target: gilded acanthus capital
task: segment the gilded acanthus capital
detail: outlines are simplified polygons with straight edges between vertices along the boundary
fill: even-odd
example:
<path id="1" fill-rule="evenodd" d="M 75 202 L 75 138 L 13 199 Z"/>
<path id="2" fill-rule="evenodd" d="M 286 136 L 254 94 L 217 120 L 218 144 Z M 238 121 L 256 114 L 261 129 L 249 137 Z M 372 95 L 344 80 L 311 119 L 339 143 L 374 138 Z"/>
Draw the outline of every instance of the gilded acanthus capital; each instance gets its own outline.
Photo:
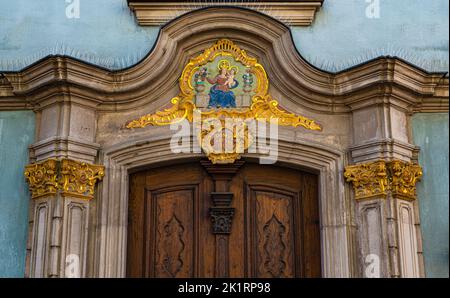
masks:
<path id="1" fill-rule="evenodd" d="M 349 166 L 345 168 L 344 176 L 347 182 L 351 182 L 355 192 L 355 199 L 362 199 L 374 197 L 385 197 L 389 191 L 394 197 L 413 200 L 416 198 L 416 184 L 420 179 L 423 173 L 421 167 L 417 164 L 396 160 L 391 161 L 377 161 L 368 163 Z"/>
<path id="2" fill-rule="evenodd" d="M 58 189 L 58 182 L 57 171 L 58 161 L 55 159 L 49 159 L 42 162 L 31 164 L 26 166 L 24 174 L 29 186 L 30 191 L 33 198 L 36 198 L 44 196 L 51 195 L 56 193 Z"/>
<path id="3" fill-rule="evenodd" d="M 355 193 L 355 197 L 358 199 L 368 198 L 376 196 L 386 196 L 387 192 L 388 182 L 386 163 L 383 161 L 379 161 L 370 163 L 355 165 L 346 167 L 344 175 L 347 181 L 352 183 Z"/>
<path id="4" fill-rule="evenodd" d="M 98 165 L 67 159 L 58 160 L 54 159 L 49 159 L 36 163 L 25 166 L 25 176 L 29 186 L 32 198 L 37 198 L 55 194 L 59 191 L 64 195 L 70 195 L 90 199 L 94 197 L 95 184 L 104 177 L 104 166 Z"/>

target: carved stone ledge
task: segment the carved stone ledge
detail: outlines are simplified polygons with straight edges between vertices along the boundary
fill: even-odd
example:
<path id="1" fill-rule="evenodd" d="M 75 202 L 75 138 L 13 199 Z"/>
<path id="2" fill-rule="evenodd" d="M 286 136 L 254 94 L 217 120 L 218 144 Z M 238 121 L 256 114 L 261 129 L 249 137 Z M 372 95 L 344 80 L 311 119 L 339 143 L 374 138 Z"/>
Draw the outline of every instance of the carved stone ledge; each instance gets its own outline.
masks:
<path id="1" fill-rule="evenodd" d="M 417 164 L 396 160 L 388 162 L 384 161 L 378 161 L 364 164 L 360 164 L 346 167 L 344 175 L 347 181 L 353 184 L 356 199 L 363 199 L 377 197 L 385 198 L 389 191 L 394 197 L 413 201 L 416 197 L 416 184 L 420 179 L 423 173 L 421 167 Z"/>
<path id="2" fill-rule="evenodd" d="M 135 14 L 139 24 L 143 26 L 159 26 L 164 24 L 173 19 L 178 15 L 184 14 L 190 11 L 200 9 L 209 6 L 237 6 L 252 9 L 269 15 L 289 25 L 298 26 L 309 26 L 313 21 L 316 13 L 322 5 L 323 0 L 310 0 L 288 1 L 273 0 L 271 1 L 217 1 L 213 2 L 209 1 L 163 1 L 141 0 L 129 0 L 129 6 Z"/>
<path id="3" fill-rule="evenodd" d="M 104 166 L 91 164 L 83 162 L 67 159 L 58 160 L 54 159 L 50 159 L 25 166 L 25 177 L 29 185 L 31 195 L 33 199 L 40 198 L 46 196 L 54 195 L 59 191 L 64 195 L 68 195 L 88 199 L 93 199 L 95 185 L 104 175 Z"/>
<path id="4" fill-rule="evenodd" d="M 55 136 L 42 140 L 38 141 L 29 146 L 30 152 L 30 158 L 32 162 L 50 159 L 55 159 L 59 160 L 66 159 L 77 160 L 88 163 L 93 163 L 100 148 L 100 145 L 92 142 L 85 141 L 71 137 L 63 137 Z"/>

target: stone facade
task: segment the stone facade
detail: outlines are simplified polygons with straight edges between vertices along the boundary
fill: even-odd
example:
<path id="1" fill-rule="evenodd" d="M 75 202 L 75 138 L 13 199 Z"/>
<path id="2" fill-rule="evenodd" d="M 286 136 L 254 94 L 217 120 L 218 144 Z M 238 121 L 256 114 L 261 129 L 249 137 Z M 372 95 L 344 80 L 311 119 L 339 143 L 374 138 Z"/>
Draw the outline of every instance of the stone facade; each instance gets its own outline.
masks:
<path id="1" fill-rule="evenodd" d="M 66 159 L 91 167 L 104 166 L 104 178 L 98 181 L 94 199 L 84 193 L 76 195 L 58 189 L 32 200 L 30 208 L 30 234 L 28 248 L 27 275 L 33 277 L 66 277 L 71 255 L 77 256 L 82 277 L 124 277 L 126 268 L 128 181 L 129 173 L 150 165 L 201 159 L 202 154 L 174 154 L 169 147 L 171 133 L 168 127 L 155 127 L 139 130 L 127 130 L 125 123 L 167 106 L 169 100 L 179 93 L 177 82 L 186 62 L 222 38 L 230 39 L 263 64 L 271 84 L 269 92 L 289 111 L 315 120 L 323 127 L 322 132 L 283 127 L 279 131 L 279 161 L 292 167 L 302 168 L 319 174 L 322 259 L 322 276 L 327 277 L 367 277 L 368 255 L 379 256 L 381 277 L 424 277 L 418 204 L 415 196 L 406 198 L 388 186 L 385 192 L 375 192 L 372 196 L 360 199 L 353 189 L 359 176 L 347 183 L 349 165 L 363 166 L 374 162 L 416 165 L 419 151 L 411 139 L 410 117 L 417 112 L 448 112 L 448 78 L 442 73 L 428 73 L 404 61 L 389 57 L 382 57 L 340 73 L 328 73 L 311 66 L 297 52 L 288 28 L 274 19 L 255 12 L 233 8 L 218 7 L 196 11 L 174 20 L 162 29 L 156 47 L 143 61 L 128 69 L 112 72 L 66 57 L 56 56 L 47 58 L 22 71 L 2 74 L 0 108 L 32 109 L 36 114 L 36 141 L 30 147 L 30 163 L 38 164 L 51 160 L 63 163 Z M 243 158 L 256 158 L 256 154 L 244 154 Z"/>

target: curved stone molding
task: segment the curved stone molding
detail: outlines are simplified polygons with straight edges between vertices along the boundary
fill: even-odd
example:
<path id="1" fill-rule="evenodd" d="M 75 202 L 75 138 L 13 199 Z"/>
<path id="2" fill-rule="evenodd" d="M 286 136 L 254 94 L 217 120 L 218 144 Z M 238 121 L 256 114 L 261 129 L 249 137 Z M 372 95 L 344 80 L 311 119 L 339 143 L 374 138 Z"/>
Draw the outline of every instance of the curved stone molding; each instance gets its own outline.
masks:
<path id="1" fill-rule="evenodd" d="M 202 156 L 198 154 L 185 154 L 181 155 L 171 152 L 169 142 L 170 138 L 165 135 L 143 140 L 128 140 L 122 143 L 104 149 L 101 153 L 100 158 L 106 169 L 98 199 L 96 200 L 97 206 L 96 220 L 98 224 L 94 232 L 101 241 L 96 242 L 92 250 L 95 255 L 93 277 L 126 277 L 127 224 L 129 183 L 128 179 L 129 173 L 147 166 L 199 160 Z M 281 135 L 279 142 L 279 162 L 318 173 L 321 181 L 319 193 L 321 212 L 322 276 L 327 277 L 349 277 L 354 276 L 353 261 L 356 257 L 352 254 L 354 250 L 350 249 L 355 228 L 351 218 L 347 215 L 346 210 L 348 203 L 344 193 L 344 185 L 339 174 L 343 172 L 344 152 L 331 147 L 300 139 L 290 140 Z M 259 156 L 255 154 L 244 154 L 242 157 L 250 161 Z"/>
<path id="2" fill-rule="evenodd" d="M 328 113 L 342 113 L 367 104 L 373 104 L 374 98 L 384 98 L 412 111 L 448 111 L 448 80 L 443 73 L 429 73 L 402 60 L 392 57 L 381 57 L 338 73 L 331 73 L 317 69 L 302 58 L 298 53 L 293 42 L 290 29 L 275 19 L 250 10 L 228 7 L 212 7 L 189 13 L 172 21 L 162 28 L 156 45 L 146 58 L 133 67 L 118 71 L 110 71 L 69 57 L 59 56 L 49 56 L 18 72 L 4 72 L 0 85 L 0 90 L 6 90 L 0 93 L 0 109 L 39 109 L 55 100 L 72 102 L 95 108 L 100 111 L 109 111 L 130 110 L 147 105 L 173 93 L 178 76 L 187 60 L 214 43 L 218 37 L 225 37 L 238 43 L 250 54 L 255 57 L 264 57 L 263 63 L 270 76 L 271 84 L 276 86 L 284 99 L 313 111 Z"/>
<path id="3" fill-rule="evenodd" d="M 351 182 L 355 192 L 355 199 L 364 199 L 374 197 L 386 197 L 389 191 L 394 197 L 412 200 L 416 199 L 416 184 L 420 179 L 422 175 L 422 170 L 419 165 L 398 160 L 394 160 L 390 162 L 383 161 L 379 161 L 351 166 L 346 166 L 344 176 L 347 182 Z"/>
<path id="4" fill-rule="evenodd" d="M 82 198 L 91 199 L 94 197 L 94 188 L 97 181 L 101 180 L 104 175 L 104 167 L 101 165 L 95 165 L 68 159 L 57 160 L 55 159 L 49 159 L 44 161 L 27 165 L 24 173 L 29 186 L 32 198 L 35 199 L 56 194 L 59 190 L 64 195 L 68 195 Z"/>

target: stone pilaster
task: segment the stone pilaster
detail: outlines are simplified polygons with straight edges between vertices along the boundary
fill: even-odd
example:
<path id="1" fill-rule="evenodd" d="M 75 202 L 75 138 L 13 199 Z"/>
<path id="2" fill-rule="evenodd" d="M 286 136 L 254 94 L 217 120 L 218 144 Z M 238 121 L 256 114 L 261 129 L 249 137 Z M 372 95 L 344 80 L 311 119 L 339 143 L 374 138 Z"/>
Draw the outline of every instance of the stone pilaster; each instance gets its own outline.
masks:
<path id="1" fill-rule="evenodd" d="M 36 142 L 30 146 L 30 157 L 31 161 L 40 161 L 50 159 L 71 159 L 90 163 L 94 163 L 97 157 L 100 145 L 95 142 L 97 123 L 97 102 L 70 93 L 70 89 L 66 90 L 59 90 L 48 97 L 40 96 L 37 100 L 35 109 L 36 115 Z"/>
<path id="2" fill-rule="evenodd" d="M 378 161 L 350 166 L 346 168 L 344 175 L 347 181 L 352 183 L 357 206 L 358 238 L 360 248 L 361 274 L 365 277 L 419 277 L 423 275 L 421 268 L 421 249 L 419 244 L 420 236 L 417 226 L 414 202 L 416 198 L 416 183 L 422 175 L 422 169 L 416 164 L 395 160 L 390 162 Z"/>
<path id="3" fill-rule="evenodd" d="M 27 257 L 28 270 L 27 275 L 31 277 L 86 277 L 87 248 L 90 200 L 94 198 L 95 184 L 104 176 L 104 167 L 68 159 L 49 159 L 28 165 L 25 170 L 25 176 L 29 184 L 32 201 L 30 213 L 30 232 Z"/>
<path id="4" fill-rule="evenodd" d="M 377 276 L 367 271 L 375 268 L 376 257 L 379 261 L 379 276 L 384 277 L 418 277 L 423 276 L 423 270 L 418 270 L 423 266 L 418 207 L 416 203 L 415 185 L 422 174 L 420 167 L 416 164 L 418 149 L 413 143 L 410 136 L 410 116 L 414 106 L 414 102 L 409 94 L 391 84 L 380 84 L 373 87 L 371 92 L 363 98 L 348 103 L 352 113 L 352 129 L 353 143 L 349 148 L 349 162 L 354 165 L 346 167 L 345 176 L 347 181 L 352 183 L 354 190 L 356 217 L 358 229 L 359 267 L 361 276 Z"/>

